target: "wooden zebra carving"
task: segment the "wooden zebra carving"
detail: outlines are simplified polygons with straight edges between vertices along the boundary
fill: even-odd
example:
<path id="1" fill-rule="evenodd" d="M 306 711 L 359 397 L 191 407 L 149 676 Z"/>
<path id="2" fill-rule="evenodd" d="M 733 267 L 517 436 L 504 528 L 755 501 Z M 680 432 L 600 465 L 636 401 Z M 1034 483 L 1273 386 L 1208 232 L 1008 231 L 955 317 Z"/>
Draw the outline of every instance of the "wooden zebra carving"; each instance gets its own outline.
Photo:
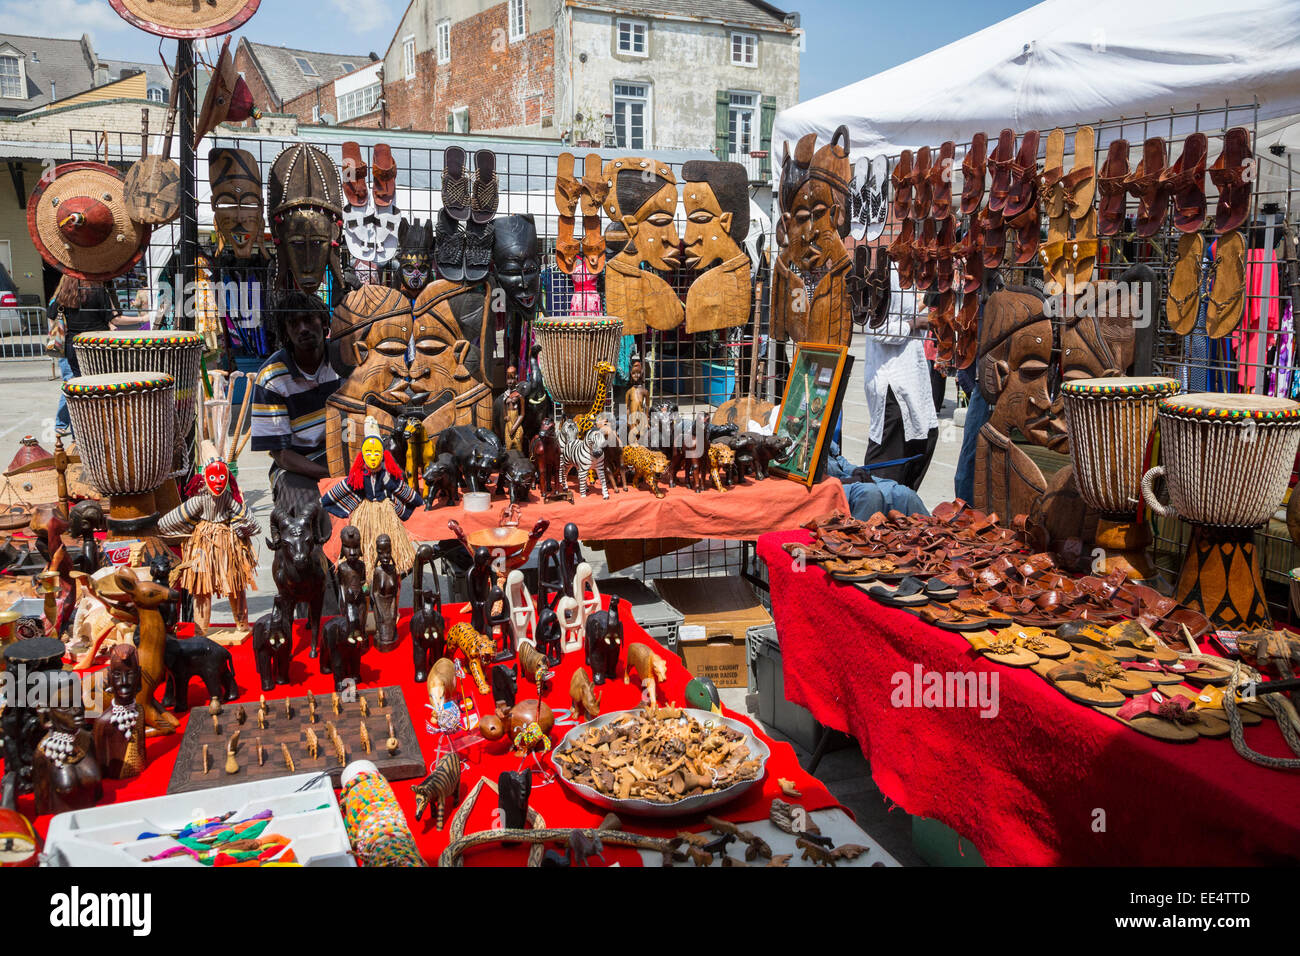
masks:
<path id="1" fill-rule="evenodd" d="M 442 830 L 444 823 L 446 810 L 449 805 L 454 807 L 458 801 L 461 772 L 461 762 L 459 757 L 454 751 L 441 759 L 435 767 L 434 771 L 420 783 L 413 786 L 412 790 L 416 797 L 415 818 L 419 822 L 424 812 L 431 804 L 435 806 L 435 825 L 438 830 Z"/>
<path id="2" fill-rule="evenodd" d="M 608 484 L 604 464 L 604 450 L 607 440 L 600 429 L 594 428 L 584 435 L 578 429 L 575 420 L 568 420 L 561 427 L 560 441 L 561 449 L 561 485 L 566 484 L 569 468 L 577 468 L 580 495 L 586 498 L 589 472 L 594 470 L 604 499 L 609 499 Z"/>

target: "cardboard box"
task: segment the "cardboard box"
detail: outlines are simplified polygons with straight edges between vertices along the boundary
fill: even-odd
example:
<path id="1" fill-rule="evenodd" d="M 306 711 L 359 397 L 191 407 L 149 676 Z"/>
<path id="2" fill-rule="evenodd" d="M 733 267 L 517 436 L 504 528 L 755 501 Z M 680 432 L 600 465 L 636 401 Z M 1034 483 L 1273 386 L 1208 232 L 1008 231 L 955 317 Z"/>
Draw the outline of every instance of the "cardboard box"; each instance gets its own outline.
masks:
<path id="1" fill-rule="evenodd" d="M 687 669 L 695 676 L 711 678 L 718 687 L 745 687 L 748 681 L 746 635 L 749 628 L 771 624 L 772 620 L 748 583 L 739 577 L 657 578 L 654 585 L 661 597 L 684 616 L 678 632 L 679 652 Z"/>

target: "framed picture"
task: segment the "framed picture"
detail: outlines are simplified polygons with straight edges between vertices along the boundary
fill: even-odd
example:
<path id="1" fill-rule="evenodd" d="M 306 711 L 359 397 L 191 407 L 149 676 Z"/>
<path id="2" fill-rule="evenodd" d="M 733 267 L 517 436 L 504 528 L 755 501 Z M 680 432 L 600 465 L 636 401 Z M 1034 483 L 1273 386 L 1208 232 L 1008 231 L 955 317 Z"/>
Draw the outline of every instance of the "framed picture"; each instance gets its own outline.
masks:
<path id="1" fill-rule="evenodd" d="M 791 452 L 782 462 L 772 461 L 770 472 L 811 486 L 824 470 L 827 437 L 837 418 L 842 401 L 848 352 L 845 346 L 799 343 L 797 347 L 780 409 L 774 434 L 791 439 Z"/>

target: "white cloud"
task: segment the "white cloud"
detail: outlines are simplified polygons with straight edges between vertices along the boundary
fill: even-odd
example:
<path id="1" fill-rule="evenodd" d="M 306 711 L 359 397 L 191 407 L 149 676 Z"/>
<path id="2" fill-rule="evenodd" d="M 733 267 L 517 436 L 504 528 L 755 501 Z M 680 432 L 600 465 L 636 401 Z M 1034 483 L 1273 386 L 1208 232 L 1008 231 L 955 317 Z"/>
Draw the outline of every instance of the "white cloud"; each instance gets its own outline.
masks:
<path id="1" fill-rule="evenodd" d="M 123 34 L 132 29 L 105 0 L 44 0 L 38 5 L 26 0 L 0 0 L 0 20 L 6 31 L 20 35 L 78 38 L 84 33 Z"/>

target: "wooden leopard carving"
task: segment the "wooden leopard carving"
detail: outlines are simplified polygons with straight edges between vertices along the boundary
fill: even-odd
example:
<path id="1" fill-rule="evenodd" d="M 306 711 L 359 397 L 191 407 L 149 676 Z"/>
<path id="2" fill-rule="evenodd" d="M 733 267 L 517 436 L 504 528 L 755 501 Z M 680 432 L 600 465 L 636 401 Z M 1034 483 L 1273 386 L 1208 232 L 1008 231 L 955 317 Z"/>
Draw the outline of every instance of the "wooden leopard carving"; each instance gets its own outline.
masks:
<path id="1" fill-rule="evenodd" d="M 632 469 L 632 486 L 637 486 L 644 480 L 648 489 L 658 498 L 664 497 L 664 491 L 660 489 L 658 482 L 668 469 L 668 458 L 661 452 L 651 451 L 641 446 L 628 445 L 623 448 L 623 465 Z"/>

